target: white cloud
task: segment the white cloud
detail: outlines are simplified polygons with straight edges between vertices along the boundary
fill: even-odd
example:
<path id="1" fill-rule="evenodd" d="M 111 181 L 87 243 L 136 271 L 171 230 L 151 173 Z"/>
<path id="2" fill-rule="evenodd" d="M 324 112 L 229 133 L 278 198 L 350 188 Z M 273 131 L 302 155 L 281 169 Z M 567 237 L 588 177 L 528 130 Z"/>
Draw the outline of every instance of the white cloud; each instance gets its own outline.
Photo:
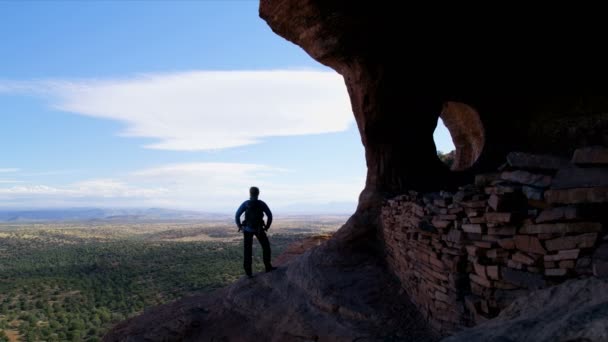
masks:
<path id="1" fill-rule="evenodd" d="M 21 169 L 15 168 L 0 168 L 0 173 L 10 173 L 17 172 Z"/>
<path id="2" fill-rule="evenodd" d="M 259 164 L 229 163 L 182 163 L 162 166 L 136 171 L 116 179 L 95 179 L 75 183 L 64 186 L 22 185 L 0 188 L 0 203 L 12 206 L 42 207 L 75 206 L 102 206 L 161 207 L 191 209 L 203 211 L 213 211 L 230 212 L 248 197 L 249 186 L 260 186 L 262 198 L 267 201 L 272 208 L 280 208 L 299 203 L 308 203 L 349 202 L 355 201 L 364 184 L 364 179 L 343 179 L 333 182 L 297 181 L 297 172 Z"/>
<path id="3" fill-rule="evenodd" d="M 145 147 L 169 150 L 212 150 L 254 144 L 267 137 L 314 134 L 345 131 L 354 120 L 343 78 L 334 72 L 315 71 L 271 70 L 267 71 L 198 71 L 144 75 L 127 79 L 70 81 L 62 80 L 27 82 L 0 81 L 0 92 L 34 93 L 50 97 L 53 104 L 58 109 L 82 115 L 122 121 L 126 124 L 125 136 L 153 138 L 159 140 Z"/>

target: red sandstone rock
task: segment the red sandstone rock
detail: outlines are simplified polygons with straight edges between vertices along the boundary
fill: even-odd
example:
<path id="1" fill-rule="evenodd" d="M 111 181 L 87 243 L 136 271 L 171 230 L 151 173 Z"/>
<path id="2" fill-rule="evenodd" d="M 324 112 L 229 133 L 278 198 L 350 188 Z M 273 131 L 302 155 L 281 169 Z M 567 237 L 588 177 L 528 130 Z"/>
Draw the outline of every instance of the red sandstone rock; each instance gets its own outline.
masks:
<path id="1" fill-rule="evenodd" d="M 512 152 L 507 155 L 507 161 L 510 166 L 514 168 L 528 169 L 533 170 L 539 169 L 548 170 L 556 170 L 568 166 L 569 162 L 567 159 L 558 156 L 542 155 L 519 152 Z"/>
<path id="2" fill-rule="evenodd" d="M 565 269 L 558 268 L 554 269 L 545 269 L 545 275 L 548 276 L 564 276 L 567 274 L 567 270 Z"/>
<path id="3" fill-rule="evenodd" d="M 463 231 L 469 233 L 482 233 L 483 231 L 484 230 L 482 225 L 478 224 L 463 224 L 462 227 Z"/>
<path id="4" fill-rule="evenodd" d="M 520 231 L 521 234 L 541 234 L 564 233 L 582 233 L 597 232 L 601 231 L 601 224 L 593 222 L 582 222 L 578 223 L 558 223 L 546 224 L 526 225 L 521 228 Z"/>
<path id="5" fill-rule="evenodd" d="M 593 187 L 608 187 L 608 168 L 588 168 L 570 167 L 568 168 L 560 169 L 553 180 L 551 187 L 552 190 L 559 189 L 586 188 Z"/>
<path id="6" fill-rule="evenodd" d="M 477 174 L 475 177 L 475 185 L 479 187 L 484 187 L 492 183 L 492 182 L 500 179 L 500 173 L 487 173 L 483 174 Z"/>
<path id="7" fill-rule="evenodd" d="M 608 187 L 595 187 L 593 188 L 581 188 L 557 190 L 552 189 L 545 191 L 545 198 L 549 204 L 568 204 L 591 203 L 604 203 L 608 202 Z"/>
<path id="8" fill-rule="evenodd" d="M 590 147 L 580 148 L 575 151 L 572 159 L 572 163 L 582 165 L 608 165 L 608 148 L 605 146 L 588 146 Z"/>
<path id="9" fill-rule="evenodd" d="M 550 222 L 568 220 L 574 220 L 579 218 L 579 214 L 576 207 L 557 207 L 543 210 L 539 215 L 539 216 L 535 218 L 535 222 L 538 223 Z"/>
<path id="10" fill-rule="evenodd" d="M 497 235 L 508 236 L 512 236 L 516 234 L 517 228 L 514 226 L 504 226 L 502 227 L 488 228 L 488 234 Z"/>
<path id="11" fill-rule="evenodd" d="M 488 288 L 492 288 L 492 282 L 489 280 L 481 277 L 475 274 L 470 274 L 469 276 L 471 280 L 472 281 L 477 284 L 484 287 Z"/>
<path id="12" fill-rule="evenodd" d="M 506 238 L 504 239 L 500 239 L 498 242 L 499 245 L 503 248 L 508 250 L 513 249 L 515 248 L 515 244 L 513 239 L 511 238 Z"/>
<path id="13" fill-rule="evenodd" d="M 485 271 L 486 269 L 487 276 L 491 279 L 497 280 L 501 278 L 500 277 L 499 266 L 495 265 L 487 265 Z"/>
<path id="14" fill-rule="evenodd" d="M 568 236 L 560 238 L 545 241 L 545 245 L 548 251 L 564 250 L 580 248 L 589 248 L 593 247 L 597 239 L 597 233 L 590 233 L 573 236 Z"/>
<path id="15" fill-rule="evenodd" d="M 528 255 L 518 251 L 512 256 L 512 260 L 519 263 L 526 265 L 533 265 L 535 262 L 535 260 Z"/>
<path id="16" fill-rule="evenodd" d="M 544 257 L 544 261 L 551 261 L 570 260 L 577 259 L 580 253 L 580 249 L 574 249 L 572 250 L 564 250 L 560 251 L 556 254 L 550 255 L 545 255 Z"/>
<path id="17" fill-rule="evenodd" d="M 524 235 L 517 235 L 514 237 L 515 247 L 518 249 L 525 252 L 539 254 L 546 254 L 546 250 L 542 246 L 538 238 L 532 236 Z"/>
<path id="18" fill-rule="evenodd" d="M 512 213 L 508 212 L 503 213 L 499 212 L 491 212 L 485 214 L 485 218 L 487 222 L 492 223 L 507 223 L 511 222 L 512 218 Z"/>
<path id="19" fill-rule="evenodd" d="M 501 179 L 517 183 L 539 187 L 549 187 L 552 181 L 552 177 L 547 175 L 540 174 L 536 174 L 529 172 L 521 170 L 514 171 L 506 171 L 501 174 Z"/>

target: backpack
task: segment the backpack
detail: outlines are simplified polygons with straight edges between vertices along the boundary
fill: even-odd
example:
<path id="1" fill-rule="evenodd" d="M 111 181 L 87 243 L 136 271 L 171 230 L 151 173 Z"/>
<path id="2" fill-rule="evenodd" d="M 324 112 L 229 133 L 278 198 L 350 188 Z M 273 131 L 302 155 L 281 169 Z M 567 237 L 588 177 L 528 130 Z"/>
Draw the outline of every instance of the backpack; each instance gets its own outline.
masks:
<path id="1" fill-rule="evenodd" d="M 263 219 L 264 215 L 260 201 L 256 200 L 249 200 L 246 207 L 245 214 L 245 224 L 249 227 L 254 229 L 258 231 L 263 228 L 264 223 Z"/>

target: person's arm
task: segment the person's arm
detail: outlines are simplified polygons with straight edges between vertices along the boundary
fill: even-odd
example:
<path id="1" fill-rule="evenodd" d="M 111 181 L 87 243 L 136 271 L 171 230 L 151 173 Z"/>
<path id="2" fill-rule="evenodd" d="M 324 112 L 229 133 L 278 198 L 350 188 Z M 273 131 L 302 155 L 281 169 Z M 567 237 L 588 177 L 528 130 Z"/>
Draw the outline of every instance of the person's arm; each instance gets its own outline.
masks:
<path id="1" fill-rule="evenodd" d="M 262 202 L 263 206 L 262 207 L 263 211 L 266 215 L 267 217 L 266 228 L 265 228 L 266 230 L 269 229 L 272 223 L 273 218 L 272 213 L 269 208 L 265 202 Z"/>
<path id="2" fill-rule="evenodd" d="M 246 201 L 241 204 L 241 205 L 238 209 L 235 216 L 235 222 L 240 232 L 241 229 L 242 230 L 241 216 L 246 209 Z"/>

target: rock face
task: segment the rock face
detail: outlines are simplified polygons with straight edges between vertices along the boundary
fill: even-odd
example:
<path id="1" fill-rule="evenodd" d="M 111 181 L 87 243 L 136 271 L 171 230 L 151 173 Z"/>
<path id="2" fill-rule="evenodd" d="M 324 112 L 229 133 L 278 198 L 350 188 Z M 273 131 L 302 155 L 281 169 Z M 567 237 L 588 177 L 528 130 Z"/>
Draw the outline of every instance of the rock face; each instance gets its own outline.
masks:
<path id="1" fill-rule="evenodd" d="M 584 280 L 573 280 L 551 288 L 537 291 L 518 299 L 502 312 L 497 318 L 444 340 L 446 342 L 459 342 L 482 341 L 521 342 L 586 341 L 608 341 L 608 281 L 591 278 Z"/>
<path id="2" fill-rule="evenodd" d="M 332 341 L 385 341 L 389 340 L 434 341 L 437 337 L 426 325 L 422 317 L 407 298 L 401 294 L 400 286 L 388 273 L 383 271 L 382 260 L 362 246 L 354 248 L 331 241 L 297 257 L 278 269 L 268 274 L 256 274 L 253 279 L 242 279 L 230 286 L 215 293 L 183 299 L 177 302 L 151 309 L 142 315 L 119 324 L 105 337 L 105 341 Z"/>
<path id="3" fill-rule="evenodd" d="M 465 187 L 450 199 L 463 205 L 450 208 L 447 198 L 435 198 L 438 216 L 419 227 L 428 234 L 456 227 L 427 245 L 443 250 L 445 241 L 453 244 L 444 253 L 453 257 L 427 258 L 432 267 L 455 267 L 457 273 L 471 276 L 456 279 L 436 271 L 445 286 L 433 292 L 433 305 L 446 308 L 446 321 L 457 320 L 447 331 L 466 322 L 466 305 L 491 317 L 508 302 L 490 302 L 484 293 L 497 286 L 534 288 L 546 286 L 546 278 L 563 277 L 577 267 L 592 269 L 591 258 L 573 266 L 579 255 L 560 246 L 586 244 L 587 236 L 551 242 L 560 252 L 549 251 L 544 240 L 598 232 L 569 224 L 576 212 L 546 213 L 543 221 L 560 220 L 552 225 L 520 221 L 530 212 L 522 211 L 530 205 L 538 211 L 572 204 L 607 203 L 606 187 L 572 187 L 571 181 L 563 180 L 563 187 L 547 190 L 562 159 L 525 158 L 530 152 L 567 157 L 578 147 L 608 145 L 608 96 L 526 94 L 515 89 L 508 92 L 474 92 L 463 89 L 462 79 L 476 78 L 488 70 L 480 68 L 476 54 L 487 55 L 490 41 L 474 42 L 478 26 L 468 33 L 454 36 L 458 46 L 451 45 L 450 31 L 430 29 L 420 38 L 418 22 L 397 3 L 330 0 L 260 0 L 260 15 L 276 33 L 301 47 L 315 59 L 339 72 L 344 78 L 365 151 L 367 178 L 356 213 L 329 241 L 301 255 L 277 271 L 250 281 L 242 280 L 212 296 L 195 297 L 155 309 L 117 326 L 104 340 L 108 341 L 181 340 L 224 341 L 326 341 L 431 340 L 436 336 L 426 320 L 441 332 L 443 323 L 428 319 L 434 312 L 417 310 L 423 301 L 399 275 L 394 265 L 403 264 L 409 252 L 403 243 L 392 246 L 397 263 L 386 262 L 387 246 L 380 213 L 385 200 L 414 191 L 424 193 L 444 190 L 453 191 L 463 184 L 473 183 L 475 175 L 497 170 L 511 150 L 521 152 L 509 162 L 534 166 L 516 173 L 506 170 L 476 178 L 476 182 L 489 184 L 488 193 L 479 194 Z M 458 146 L 455 173 L 438 159 L 433 135 L 439 116 L 443 117 Z M 575 157 L 576 167 L 596 167 L 605 162 L 605 149 L 582 150 Z M 477 290 L 484 301 L 463 301 L 460 281 Z M 476 262 L 480 250 L 497 263 Z M 512 220 L 528 224 L 525 233 L 510 225 Z M 509 49 L 504 39 L 496 39 L 501 54 Z M 598 272 L 605 273 L 606 261 L 596 260 Z M 464 238 L 474 241 L 466 248 L 458 241 Z M 454 29 L 467 22 L 459 17 Z M 471 71 L 470 75 L 458 74 L 459 69 Z M 595 179 L 580 186 L 600 184 Z M 595 171 L 579 171 L 586 175 Z M 515 239 L 514 234 L 527 235 Z"/>

